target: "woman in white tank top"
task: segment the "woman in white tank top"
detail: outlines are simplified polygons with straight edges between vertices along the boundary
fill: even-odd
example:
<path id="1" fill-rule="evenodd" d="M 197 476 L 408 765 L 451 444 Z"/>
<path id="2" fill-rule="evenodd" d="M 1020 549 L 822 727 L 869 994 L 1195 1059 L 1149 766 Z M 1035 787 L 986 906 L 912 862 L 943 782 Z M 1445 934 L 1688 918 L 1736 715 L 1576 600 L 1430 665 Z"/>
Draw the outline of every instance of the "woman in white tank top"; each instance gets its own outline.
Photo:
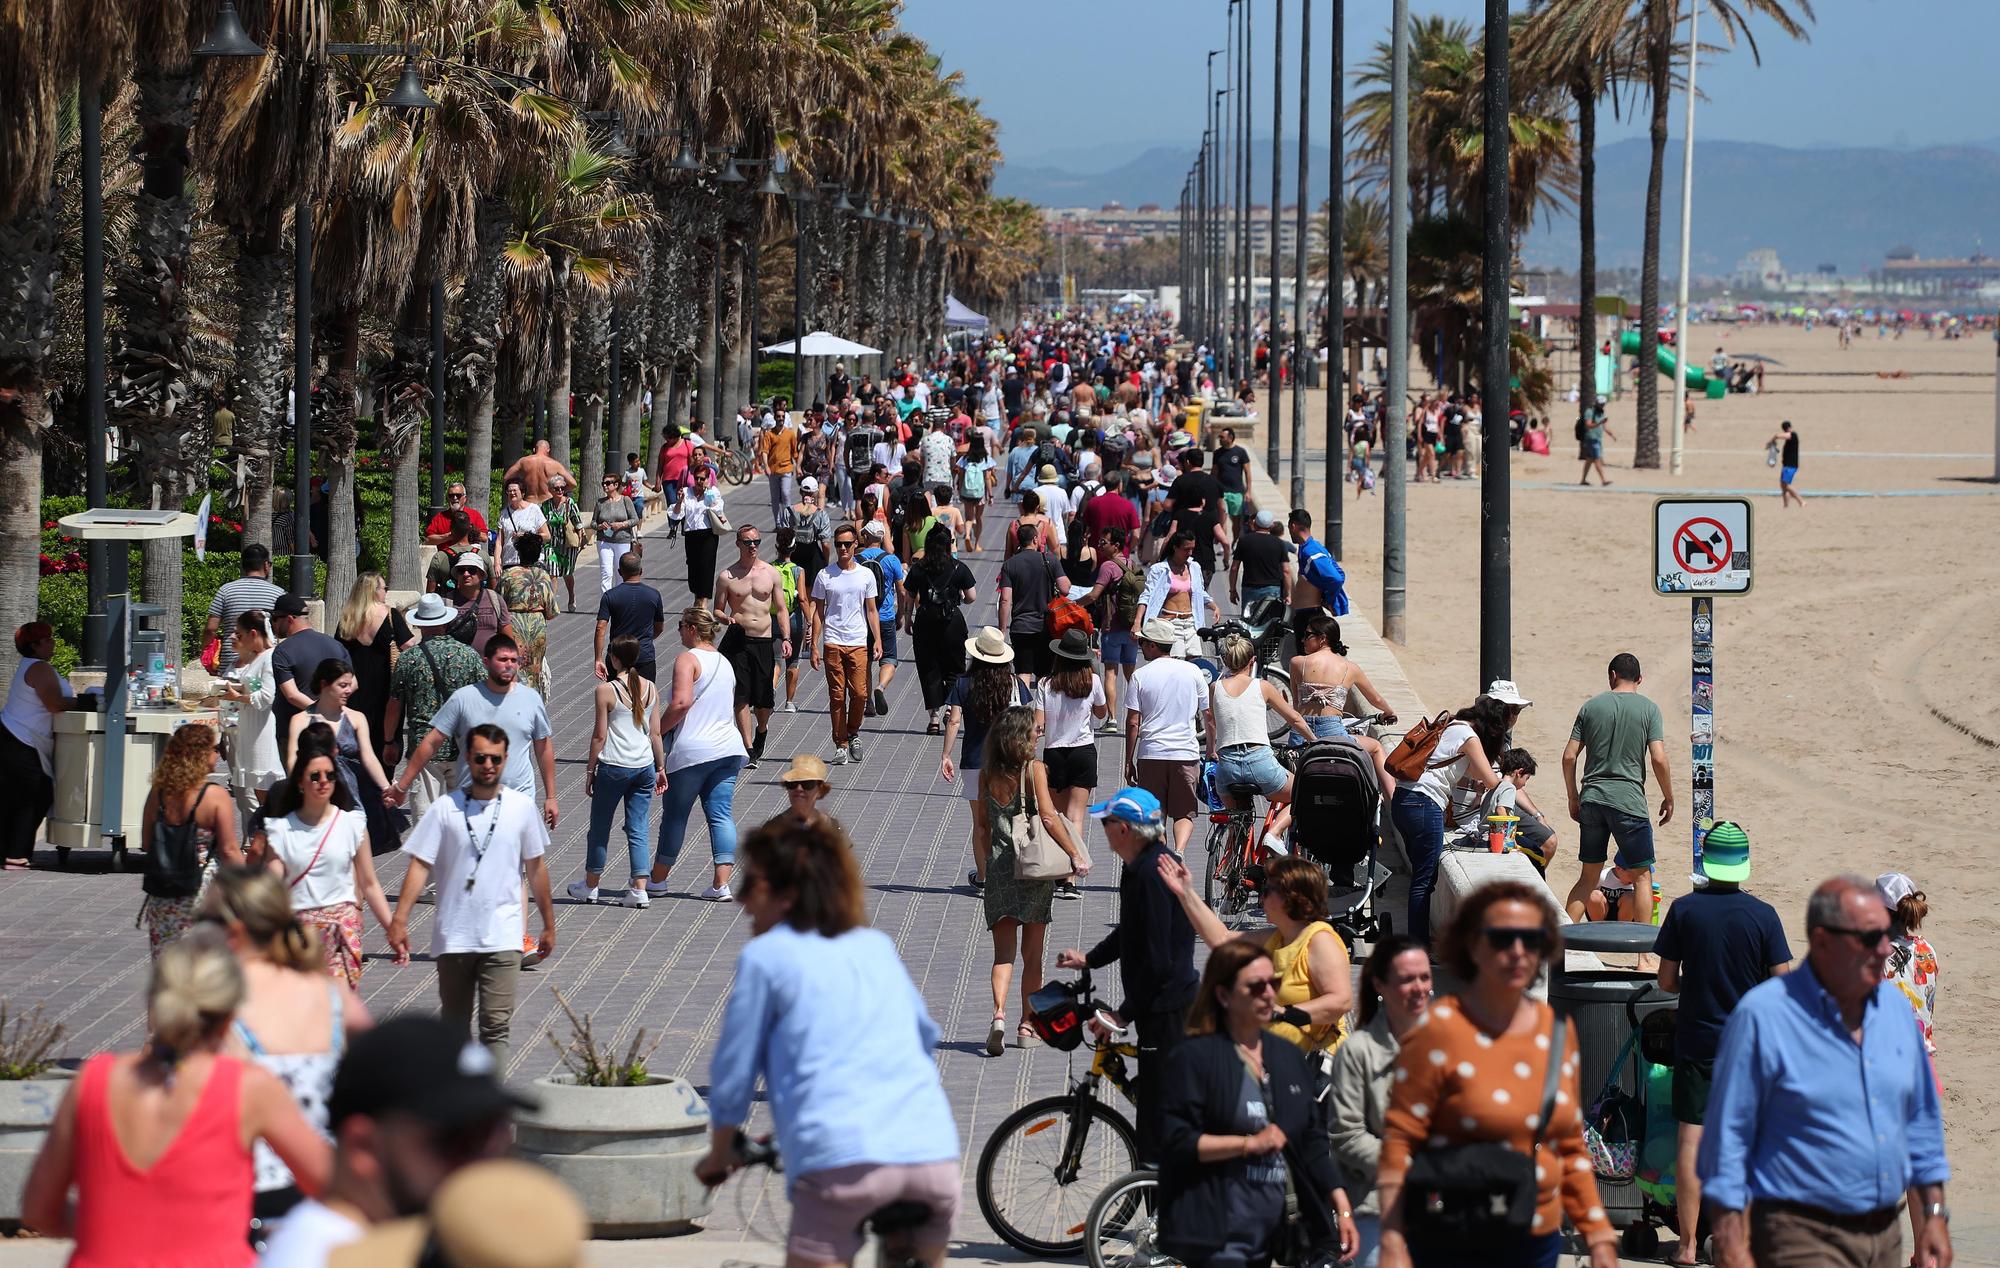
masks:
<path id="1" fill-rule="evenodd" d="M 591 816 L 587 838 L 585 879 L 567 886 L 570 897 L 580 902 L 597 903 L 613 817 L 622 803 L 630 871 L 628 885 L 614 900 L 632 908 L 646 908 L 651 810 L 654 797 L 665 789 L 664 760 L 660 736 L 651 723 L 659 701 L 659 691 L 636 671 L 641 651 L 636 638 L 625 636 L 612 640 L 607 657 L 607 680 L 594 689 L 595 722 L 586 771 L 586 791 L 591 799 Z"/>
<path id="2" fill-rule="evenodd" d="M 658 733 L 667 746 L 660 835 L 646 892 L 655 897 L 668 893 L 667 873 L 679 858 L 692 805 L 699 798 L 707 821 L 714 868 L 711 885 L 696 895 L 709 901 L 730 901 L 729 879 L 737 840 L 732 809 L 736 780 L 748 751 L 735 718 L 735 674 L 714 646 L 720 619 L 703 606 L 685 609 L 678 626 L 686 650 L 674 659 L 671 694 L 659 716 Z"/>
<path id="3" fill-rule="evenodd" d="M 1251 676 L 1255 649 L 1249 639 L 1234 634 L 1223 641 L 1222 658 L 1227 673 L 1211 685 L 1210 723 L 1208 729 L 1209 756 L 1215 761 L 1214 787 L 1227 805 L 1236 803 L 1228 791 L 1234 785 L 1251 785 L 1274 804 L 1284 806 L 1271 824 L 1272 836 L 1281 841 L 1289 824 L 1292 777 L 1275 758 L 1267 730 L 1267 710 L 1276 711 L 1298 735 L 1310 742 L 1314 737 L 1306 722 L 1283 695 L 1269 683 Z"/>

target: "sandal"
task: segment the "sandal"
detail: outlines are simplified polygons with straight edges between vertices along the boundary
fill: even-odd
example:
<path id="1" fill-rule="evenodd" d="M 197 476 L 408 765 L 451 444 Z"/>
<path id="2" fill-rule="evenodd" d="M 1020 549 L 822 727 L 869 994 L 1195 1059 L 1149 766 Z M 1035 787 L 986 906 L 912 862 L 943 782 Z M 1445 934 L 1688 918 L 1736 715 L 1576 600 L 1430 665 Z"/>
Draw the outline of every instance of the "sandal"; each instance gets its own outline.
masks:
<path id="1" fill-rule="evenodd" d="M 1040 1037 L 1028 1023 L 1024 1022 L 1017 1027 L 1017 1046 L 1024 1050 L 1038 1047 L 1041 1043 Z"/>
<path id="2" fill-rule="evenodd" d="M 986 1039 L 986 1051 L 989 1056 L 996 1057 L 1003 1053 L 1005 1046 L 1006 1028 L 1003 1016 L 996 1016 L 993 1020 Z"/>
<path id="3" fill-rule="evenodd" d="M 7 859 L 4 863 L 4 871 L 29 871 L 34 869 L 31 860 Z"/>

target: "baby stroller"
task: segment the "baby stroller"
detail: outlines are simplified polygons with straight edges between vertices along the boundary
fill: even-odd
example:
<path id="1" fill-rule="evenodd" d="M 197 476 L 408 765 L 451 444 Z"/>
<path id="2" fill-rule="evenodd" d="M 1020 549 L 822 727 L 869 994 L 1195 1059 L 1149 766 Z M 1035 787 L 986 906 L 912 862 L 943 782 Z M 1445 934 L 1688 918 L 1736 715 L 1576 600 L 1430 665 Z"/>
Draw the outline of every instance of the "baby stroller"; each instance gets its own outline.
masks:
<path id="1" fill-rule="evenodd" d="M 1328 738 L 1303 746 L 1294 765 L 1292 848 L 1326 868 L 1329 880 L 1329 921 L 1352 948 L 1359 941 L 1375 942 L 1393 932 L 1390 916 L 1376 908 L 1375 893 L 1392 873 L 1379 862 L 1381 795 L 1373 762 L 1355 743 Z"/>

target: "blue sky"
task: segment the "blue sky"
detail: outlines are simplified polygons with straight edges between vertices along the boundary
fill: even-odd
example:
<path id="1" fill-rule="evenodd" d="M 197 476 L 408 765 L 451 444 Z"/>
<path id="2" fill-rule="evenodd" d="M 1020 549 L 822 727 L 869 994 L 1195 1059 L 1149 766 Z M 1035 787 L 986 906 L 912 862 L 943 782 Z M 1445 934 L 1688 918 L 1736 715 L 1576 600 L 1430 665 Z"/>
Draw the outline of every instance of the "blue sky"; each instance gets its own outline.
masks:
<path id="1" fill-rule="evenodd" d="M 904 0 L 903 23 L 965 77 L 969 90 L 1002 125 L 1002 149 L 1017 162 L 1077 159 L 1096 149 L 1133 157 L 1151 143 L 1193 144 L 1201 130 L 1205 52 L 1224 43 L 1226 0 L 1010 0 L 998 5 L 969 0 Z M 2000 134 L 1986 98 L 1992 80 L 1991 50 L 2000 39 L 2000 3 L 1995 0 L 1817 0 L 1811 43 L 1796 44 L 1760 25 L 1761 69 L 1742 48 L 1703 62 L 1696 136 L 1798 146 L 1951 144 Z M 1352 66 L 1386 33 L 1389 0 L 1347 0 L 1347 51 Z M 1256 111 L 1268 136 L 1272 0 L 1253 0 Z M 1325 137 L 1329 56 L 1325 25 L 1330 6 L 1315 2 L 1314 135 Z M 1412 11 L 1482 20 L 1481 0 L 1411 0 Z M 1295 55 L 1301 0 L 1286 0 L 1287 46 Z M 1297 80 L 1293 72 L 1286 86 L 1287 135 L 1296 127 Z M 1606 119 L 1600 124 L 1601 139 L 1612 140 L 1644 130 Z M 1681 129 L 1681 105 L 1675 103 L 1673 129 Z"/>

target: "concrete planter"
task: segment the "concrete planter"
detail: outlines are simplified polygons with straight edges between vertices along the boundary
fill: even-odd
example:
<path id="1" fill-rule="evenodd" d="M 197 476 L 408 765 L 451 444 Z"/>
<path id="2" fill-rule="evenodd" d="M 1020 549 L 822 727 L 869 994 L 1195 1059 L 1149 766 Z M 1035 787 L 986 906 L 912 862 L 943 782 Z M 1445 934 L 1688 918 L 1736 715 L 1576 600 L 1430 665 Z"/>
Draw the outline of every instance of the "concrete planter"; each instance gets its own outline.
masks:
<path id="1" fill-rule="evenodd" d="M 519 1117 L 516 1148 L 523 1157 L 545 1167 L 578 1192 L 598 1238 L 652 1237 L 687 1232 L 711 1209 L 711 1194 L 693 1175 L 694 1164 L 707 1153 L 710 1119 L 706 1104 L 692 1086 L 681 1079 L 655 1079 L 644 1085 L 612 1088 L 579 1086 L 566 1074 L 536 1080 L 532 1091 L 540 1107 Z"/>
<path id="2" fill-rule="evenodd" d="M 74 1074 L 69 1070 L 55 1069 L 36 1079 L 0 1082 L 0 1221 L 11 1222 L 21 1219 L 21 1196 L 25 1181 Z"/>

